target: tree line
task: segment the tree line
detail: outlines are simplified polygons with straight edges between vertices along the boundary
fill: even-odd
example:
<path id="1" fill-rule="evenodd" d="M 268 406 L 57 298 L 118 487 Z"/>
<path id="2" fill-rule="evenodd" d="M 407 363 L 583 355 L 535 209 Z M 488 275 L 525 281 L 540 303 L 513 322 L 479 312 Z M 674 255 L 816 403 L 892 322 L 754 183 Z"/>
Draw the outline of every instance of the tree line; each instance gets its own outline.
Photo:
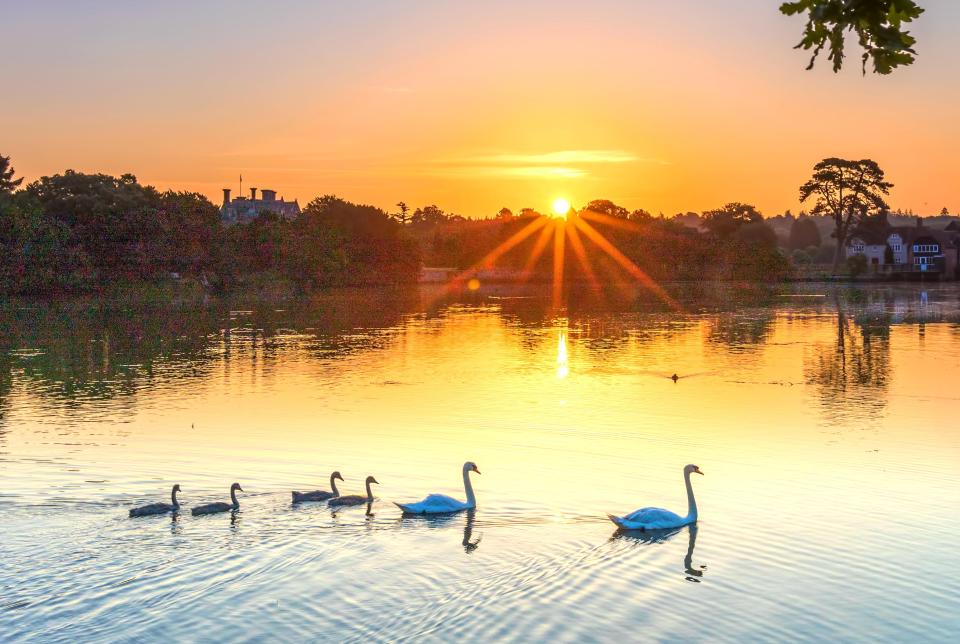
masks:
<path id="1" fill-rule="evenodd" d="M 469 219 L 429 204 L 415 209 L 400 201 L 394 213 L 327 195 L 310 201 L 299 216 L 289 220 L 266 210 L 249 222 L 224 226 L 219 208 L 199 193 L 157 190 L 139 183 L 133 175 L 84 174 L 70 170 L 23 185 L 7 157 L 0 156 L 0 293 L 30 294 L 97 290 L 118 283 L 142 283 L 178 277 L 195 278 L 214 291 L 268 283 L 281 283 L 301 291 L 332 286 L 415 283 L 423 265 L 465 270 L 480 267 L 494 252 L 497 266 L 532 278 L 554 274 L 553 262 L 563 257 L 563 273 L 570 279 L 613 281 L 629 278 L 623 258 L 658 281 L 726 279 L 753 281 L 779 281 L 809 263 L 831 263 L 839 271 L 845 241 L 862 226 L 885 225 L 889 208 L 884 198 L 892 186 L 873 160 L 823 159 L 800 189 L 801 203 L 811 203 L 811 211 L 796 217 L 789 212 L 766 219 L 752 204 L 733 202 L 701 213 L 653 214 L 643 209 L 629 210 L 609 200 L 595 200 L 569 213 L 565 224 L 566 254 L 554 253 L 553 219 L 531 208 L 501 209 L 486 219 Z M 533 223 L 540 229 L 516 244 L 509 242 Z M 509 244 L 505 253 L 494 250 Z"/>

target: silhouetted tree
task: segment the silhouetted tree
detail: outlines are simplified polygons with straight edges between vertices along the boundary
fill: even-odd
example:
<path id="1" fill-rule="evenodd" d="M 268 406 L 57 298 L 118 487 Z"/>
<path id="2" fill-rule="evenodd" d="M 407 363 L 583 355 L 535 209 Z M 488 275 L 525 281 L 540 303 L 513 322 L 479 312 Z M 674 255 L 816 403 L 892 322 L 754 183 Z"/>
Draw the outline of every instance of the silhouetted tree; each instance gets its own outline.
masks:
<path id="1" fill-rule="evenodd" d="M 807 14 L 807 21 L 802 39 L 795 47 L 813 51 L 807 70 L 811 69 L 821 51 L 826 47 L 835 73 L 843 67 L 845 32 L 852 31 L 857 33 L 858 43 L 863 50 L 862 59 L 862 70 L 865 75 L 868 60 L 872 60 L 874 73 L 888 74 L 901 65 L 909 65 L 914 62 L 916 53 L 913 46 L 917 40 L 903 28 L 925 11 L 912 0 L 796 0 L 781 3 L 780 11 L 786 15 Z"/>
<path id="2" fill-rule="evenodd" d="M 14 169 L 10 163 L 10 157 L 6 156 L 0 155 L 0 195 L 7 194 L 11 194 L 19 187 L 24 178 L 13 179 L 14 173 Z"/>
<path id="3" fill-rule="evenodd" d="M 805 217 L 794 220 L 790 227 L 788 244 L 790 249 L 805 249 L 812 246 L 819 247 L 822 242 L 821 236 L 818 228 L 815 222 L 809 218 Z"/>
<path id="4" fill-rule="evenodd" d="M 950 215 L 949 211 L 947 207 L 943 207 L 940 212 L 940 215 L 943 216 L 948 216 Z"/>
<path id="5" fill-rule="evenodd" d="M 812 178 L 800 187 L 800 201 L 805 202 L 812 197 L 817 200 L 811 214 L 832 217 L 835 229 L 833 234 L 837 243 L 833 265 L 834 272 L 839 266 L 844 247 L 850 231 L 865 217 L 871 213 L 888 208 L 883 196 L 888 194 L 893 185 L 885 180 L 883 171 L 876 162 L 868 159 L 855 161 L 836 158 L 827 158 L 815 165 Z"/>
<path id="6" fill-rule="evenodd" d="M 495 219 L 510 219 L 514 217 L 513 212 L 509 208 L 503 207 L 498 212 Z"/>
<path id="7" fill-rule="evenodd" d="M 411 218 L 409 212 L 409 206 L 404 202 L 402 201 L 397 203 L 398 212 L 391 215 L 392 217 L 402 225 L 410 223 Z"/>
<path id="8" fill-rule="evenodd" d="M 609 200 L 600 199 L 591 201 L 583 208 L 585 210 L 607 215 L 613 217 L 624 219 L 628 218 L 630 212 L 625 208 L 621 207 Z"/>
<path id="9" fill-rule="evenodd" d="M 435 205 L 429 205 L 422 208 L 418 208 L 413 214 L 411 220 L 412 225 L 417 226 L 434 226 L 445 222 L 448 218 L 445 212 Z"/>
<path id="10" fill-rule="evenodd" d="M 704 227 L 719 238 L 726 238 L 732 235 L 742 226 L 749 223 L 762 222 L 762 215 L 753 205 L 736 202 L 731 202 L 721 208 L 704 212 L 702 218 Z"/>

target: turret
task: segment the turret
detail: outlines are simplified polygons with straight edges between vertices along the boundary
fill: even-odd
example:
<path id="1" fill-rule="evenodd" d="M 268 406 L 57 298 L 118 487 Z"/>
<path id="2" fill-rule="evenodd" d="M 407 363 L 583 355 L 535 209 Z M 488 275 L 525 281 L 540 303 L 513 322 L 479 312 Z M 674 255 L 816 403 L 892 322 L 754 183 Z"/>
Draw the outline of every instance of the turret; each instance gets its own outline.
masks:
<path id="1" fill-rule="evenodd" d="M 227 188 L 223 188 L 223 204 L 225 205 L 229 205 L 230 201 L 231 189 Z"/>
<path id="2" fill-rule="evenodd" d="M 256 195 L 257 189 L 256 187 L 252 187 L 251 189 L 250 187 L 251 195 L 251 200 L 256 200 Z"/>

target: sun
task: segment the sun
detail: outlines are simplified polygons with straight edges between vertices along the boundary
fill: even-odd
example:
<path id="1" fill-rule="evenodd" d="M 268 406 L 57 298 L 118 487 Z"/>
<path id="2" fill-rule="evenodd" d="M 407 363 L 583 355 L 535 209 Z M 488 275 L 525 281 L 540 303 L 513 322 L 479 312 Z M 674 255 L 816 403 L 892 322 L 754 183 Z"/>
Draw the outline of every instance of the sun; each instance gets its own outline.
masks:
<path id="1" fill-rule="evenodd" d="M 552 208 L 555 217 L 561 218 L 565 219 L 571 207 L 568 200 L 562 198 L 558 198 L 552 203 Z"/>

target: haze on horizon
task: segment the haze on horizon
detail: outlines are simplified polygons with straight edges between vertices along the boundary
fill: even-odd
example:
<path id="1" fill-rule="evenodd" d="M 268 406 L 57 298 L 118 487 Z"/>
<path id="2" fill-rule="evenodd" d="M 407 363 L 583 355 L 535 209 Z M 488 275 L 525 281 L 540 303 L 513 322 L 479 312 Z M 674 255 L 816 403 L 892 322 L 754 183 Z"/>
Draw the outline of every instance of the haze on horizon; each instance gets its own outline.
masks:
<path id="1" fill-rule="evenodd" d="M 548 209 L 555 198 L 565 197 L 575 205 L 606 197 L 628 208 L 668 213 L 713 208 L 731 200 L 755 203 L 767 216 L 798 207 L 797 190 L 818 160 L 830 156 L 875 159 L 895 184 L 889 204 L 924 214 L 960 210 L 960 121 L 954 33 L 960 22 L 960 4 L 946 0 L 923 0 L 926 12 L 910 30 L 918 37 L 918 62 L 887 77 L 860 74 L 859 52 L 851 50 L 844 72 L 834 75 L 823 57 L 813 71 L 804 71 L 809 54 L 791 48 L 799 39 L 804 21 L 780 15 L 777 0 L 654 2 L 487 2 L 481 7 L 435 1 L 392 2 L 375 0 L 361 3 L 259 2 L 88 3 L 5 3 L 0 33 L 7 55 L 4 98 L 0 104 L 0 150 L 29 181 L 70 168 L 85 172 L 130 173 L 157 188 L 200 191 L 219 204 L 223 187 L 256 186 L 302 201 L 328 193 L 390 209 L 401 199 L 413 207 L 432 203 L 467 216 L 493 215 L 500 207 Z"/>

